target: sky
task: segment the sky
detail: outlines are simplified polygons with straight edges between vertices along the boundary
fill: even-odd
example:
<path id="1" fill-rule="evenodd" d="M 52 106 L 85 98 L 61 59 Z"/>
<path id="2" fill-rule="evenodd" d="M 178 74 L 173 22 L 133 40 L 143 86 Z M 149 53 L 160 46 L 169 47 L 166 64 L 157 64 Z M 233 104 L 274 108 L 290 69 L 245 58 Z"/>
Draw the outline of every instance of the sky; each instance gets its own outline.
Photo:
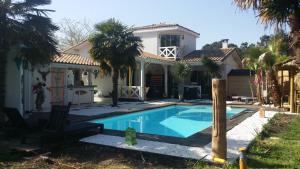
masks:
<path id="1" fill-rule="evenodd" d="M 173 24 L 176 23 L 200 33 L 200 36 L 197 41 L 197 48 L 200 49 L 203 45 L 224 39 L 229 39 L 229 43 L 234 43 L 239 45 L 244 42 L 256 43 L 263 34 L 270 34 L 273 32 L 271 28 L 266 29 L 264 25 L 261 24 L 252 10 L 246 11 L 242 11 L 233 4 L 233 0 L 52 0 L 52 4 L 42 8 L 52 9 L 56 11 L 48 14 L 51 17 L 55 23 L 59 23 L 65 18 L 76 20 L 86 20 L 92 24 L 98 23 L 106 20 L 110 18 L 115 18 L 119 20 L 123 23 L 129 26 L 141 26 L 164 22 Z"/>

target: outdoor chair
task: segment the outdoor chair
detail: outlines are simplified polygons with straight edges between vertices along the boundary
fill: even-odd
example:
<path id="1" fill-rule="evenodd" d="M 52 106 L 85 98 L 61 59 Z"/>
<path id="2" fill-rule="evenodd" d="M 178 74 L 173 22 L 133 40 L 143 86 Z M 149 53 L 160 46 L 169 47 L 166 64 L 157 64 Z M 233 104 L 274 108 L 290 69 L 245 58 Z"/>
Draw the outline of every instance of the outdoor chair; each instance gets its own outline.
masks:
<path id="1" fill-rule="evenodd" d="M 48 123 L 47 124 L 43 130 L 43 135 L 41 138 L 41 142 L 42 146 L 46 141 L 53 138 L 56 139 L 60 139 L 64 140 L 67 137 L 75 136 L 76 137 L 84 135 L 89 134 L 90 131 L 94 133 L 98 133 L 102 132 L 104 127 L 103 124 L 99 124 L 87 122 L 79 122 L 71 124 L 67 119 L 68 115 L 69 115 L 70 105 L 66 106 L 62 106 L 56 105 L 57 106 L 52 106 L 52 107 Z"/>
<path id="2" fill-rule="evenodd" d="M 18 134 L 21 138 L 21 143 L 26 143 L 27 138 L 34 138 L 40 140 L 41 145 L 44 145 L 45 141 L 46 141 L 52 138 L 64 138 L 68 136 L 81 136 L 84 134 L 89 134 L 89 132 L 97 133 L 102 132 L 104 127 L 103 124 L 99 124 L 87 122 L 79 122 L 72 124 L 67 120 L 71 104 L 67 106 L 57 105 L 52 106 L 49 118 L 45 123 L 45 124 L 42 128 L 38 130 L 34 130 L 29 123 L 24 119 L 16 108 L 4 108 L 4 111 L 9 120 L 5 128 L 6 133 L 15 135 Z"/>
<path id="3" fill-rule="evenodd" d="M 16 128 L 16 129 L 25 128 L 23 127 L 27 128 L 28 126 L 27 122 L 25 121 L 19 112 L 16 108 L 5 107 L 4 110 L 5 115 L 7 116 L 8 120 L 5 125 L 5 127 Z"/>
<path id="4" fill-rule="evenodd" d="M 33 130 L 30 126 L 29 122 L 24 119 L 19 112 L 18 109 L 9 107 L 6 107 L 2 110 L 4 110 L 4 113 L 8 119 L 8 120 L 5 124 L 3 129 L 6 135 L 9 136 L 17 136 L 21 137 L 21 142 L 23 142 L 26 134 Z"/>

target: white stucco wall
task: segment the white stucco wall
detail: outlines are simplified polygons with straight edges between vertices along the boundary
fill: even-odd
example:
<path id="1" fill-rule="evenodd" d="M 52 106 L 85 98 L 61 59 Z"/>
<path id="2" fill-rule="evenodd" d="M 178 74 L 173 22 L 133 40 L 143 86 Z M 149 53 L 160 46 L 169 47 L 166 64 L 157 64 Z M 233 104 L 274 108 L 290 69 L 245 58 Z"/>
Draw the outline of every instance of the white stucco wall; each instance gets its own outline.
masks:
<path id="1" fill-rule="evenodd" d="M 14 59 L 16 58 L 12 57 L 8 57 L 7 61 L 6 74 L 6 83 L 5 88 L 6 86 L 5 92 L 6 90 L 5 99 L 5 106 L 8 107 L 17 108 L 23 116 L 22 92 L 21 76 L 23 71 L 21 67 L 18 70 L 16 63 Z"/>
<path id="2" fill-rule="evenodd" d="M 180 49 L 181 47 L 183 51 L 182 56 L 183 56 L 195 50 L 196 50 L 196 41 L 197 37 L 186 32 L 181 31 L 177 30 L 171 30 L 169 31 L 160 31 L 154 32 L 156 31 L 149 32 L 135 33 L 134 32 L 135 36 L 139 36 L 141 39 L 144 47 L 144 51 L 158 55 L 159 55 L 159 47 L 161 46 L 160 41 L 160 35 L 179 35 L 185 37 L 182 39 L 181 37 L 180 42 Z"/>
<path id="3" fill-rule="evenodd" d="M 112 83 L 111 76 L 105 76 L 101 77 L 99 74 L 95 80 L 95 78 L 93 75 L 92 80 L 93 85 L 94 85 L 98 86 L 96 88 L 98 97 L 99 96 L 108 96 L 109 94 L 112 90 Z"/>
<path id="4" fill-rule="evenodd" d="M 9 58 L 7 64 L 6 88 L 6 93 L 5 106 L 10 107 L 17 108 L 23 116 L 26 111 L 35 111 L 35 104 L 36 94 L 33 93 L 32 88 L 38 82 L 37 77 L 40 81 L 44 82 L 40 73 L 38 73 L 38 70 L 45 71 L 49 70 L 49 66 L 36 66 L 33 71 L 27 69 L 23 69 L 22 65 L 19 70 L 13 58 Z M 42 106 L 44 111 L 49 111 L 51 107 L 50 100 L 51 102 L 51 95 L 48 89 L 51 83 L 51 77 L 50 72 L 46 77 L 46 86 L 44 87 L 45 101 Z M 22 75 L 24 76 L 23 81 L 24 81 L 22 84 Z"/>
<path id="5" fill-rule="evenodd" d="M 96 95 L 100 97 L 107 96 L 109 96 L 112 91 L 113 87 L 112 78 L 110 75 L 104 76 L 102 76 L 98 75 L 96 79 L 94 75 L 92 75 L 92 84 L 97 86 L 96 87 L 97 92 Z M 119 79 L 119 89 L 120 89 L 120 86 L 125 85 L 126 85 L 126 78 L 122 79 Z M 119 94 L 120 94 L 120 90 L 119 90 Z"/>
<path id="6" fill-rule="evenodd" d="M 241 59 L 239 57 L 236 53 L 235 51 L 234 53 L 227 57 L 223 62 L 222 68 L 223 70 L 222 69 L 222 74 L 223 78 L 227 78 L 228 73 L 233 69 L 241 69 L 242 67 L 241 63 Z"/>
<path id="7" fill-rule="evenodd" d="M 179 35 L 183 37 L 185 37 L 180 39 L 180 47 L 183 51 L 182 56 L 186 55 L 191 52 L 195 50 L 196 50 L 196 41 L 197 37 L 194 35 L 190 34 L 190 33 L 179 30 L 164 30 L 162 31 L 154 31 L 138 32 L 134 32 L 134 35 L 140 37 L 142 41 L 143 47 L 143 51 L 151 53 L 157 55 L 159 55 L 160 40 L 160 35 L 166 35 L 164 34 L 171 35 Z M 77 46 L 66 51 L 67 53 L 78 54 L 82 56 L 89 57 L 89 50 L 91 46 L 88 41 L 85 42 Z"/>
<path id="8" fill-rule="evenodd" d="M 183 49 L 182 57 L 183 56 L 184 56 L 195 50 L 196 50 L 196 37 L 186 33 L 184 33 L 184 39 L 181 40 L 181 46 Z"/>
<path id="9" fill-rule="evenodd" d="M 134 33 L 134 35 L 140 37 L 142 41 L 143 46 L 143 50 L 146 52 L 147 52 L 157 55 L 159 54 L 158 47 L 158 46 L 160 42 L 158 37 L 158 35 L 159 37 L 158 32 L 147 32 L 143 33 Z"/>
<path id="10" fill-rule="evenodd" d="M 91 46 L 88 41 L 86 41 L 81 44 L 77 46 L 65 51 L 66 53 L 77 54 L 81 56 L 88 57 L 89 57 L 89 50 Z"/>
<path id="11" fill-rule="evenodd" d="M 158 32 L 158 43 L 157 47 L 161 47 L 160 40 L 159 36 L 162 35 L 166 35 L 164 34 L 171 35 L 179 35 L 181 36 L 180 41 L 180 50 L 182 50 L 182 52 L 180 56 L 178 57 L 180 57 L 184 56 L 193 51 L 196 50 L 196 41 L 197 37 L 190 34 L 186 32 L 174 30 L 172 31 L 170 31 Z"/>
<path id="12" fill-rule="evenodd" d="M 44 65 L 42 66 L 40 65 L 35 67 L 33 72 L 32 73 L 32 77 L 31 86 L 35 85 L 39 82 L 45 83 L 46 85 L 47 86 L 43 87 L 45 100 L 42 106 L 43 111 L 50 111 L 51 109 L 51 94 L 50 90 L 51 84 L 51 72 L 48 73 L 46 77 L 46 81 L 43 80 L 42 75 L 37 71 L 45 72 L 50 71 L 50 69 L 49 65 Z M 36 98 L 36 94 L 32 93 L 31 102 L 30 101 L 32 110 L 36 110 L 35 103 Z"/>

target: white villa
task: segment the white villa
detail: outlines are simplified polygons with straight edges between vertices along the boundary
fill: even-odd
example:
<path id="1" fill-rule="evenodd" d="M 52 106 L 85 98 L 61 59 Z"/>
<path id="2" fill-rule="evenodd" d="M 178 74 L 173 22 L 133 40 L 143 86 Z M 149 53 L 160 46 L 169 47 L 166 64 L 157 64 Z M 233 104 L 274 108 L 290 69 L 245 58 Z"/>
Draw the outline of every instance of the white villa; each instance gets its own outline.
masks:
<path id="1" fill-rule="evenodd" d="M 168 24 L 162 23 L 152 25 L 134 28 L 134 34 L 141 38 L 144 47 L 142 55 L 136 58 L 137 67 L 129 71 L 127 77 L 119 80 L 120 98 L 125 99 L 134 99 L 138 100 L 168 98 L 176 97 L 176 85 L 170 72 L 171 67 L 176 61 L 181 60 L 188 62 L 192 67 L 192 72 L 190 77 L 186 77 L 185 84 L 185 94 L 187 98 L 202 98 L 209 97 L 211 88 L 210 83 L 211 79 L 208 73 L 202 65 L 201 60 L 205 55 L 217 63 L 221 66 L 221 75 L 226 79 L 229 72 L 233 69 L 239 69 L 242 67 L 241 60 L 237 52 L 234 48 L 228 48 L 228 41 L 224 40 L 222 49 L 212 50 L 196 50 L 196 40 L 201 34 L 177 24 Z M 18 63 L 12 58 L 8 61 L 6 87 L 6 106 L 18 108 L 20 112 L 30 111 L 35 110 L 35 99 L 36 95 L 32 91 L 32 86 L 40 82 L 45 83 L 44 91 L 45 101 L 42 106 L 44 110 L 49 110 L 52 104 L 66 104 L 70 102 L 74 104 L 93 103 L 95 97 L 109 97 L 112 90 L 112 81 L 110 76 L 101 76 L 99 69 L 99 64 L 91 59 L 88 52 L 90 45 L 88 41 L 85 41 L 64 51 L 60 56 L 56 56 L 50 65 L 38 66 L 31 68 L 27 68 L 22 62 Z"/>

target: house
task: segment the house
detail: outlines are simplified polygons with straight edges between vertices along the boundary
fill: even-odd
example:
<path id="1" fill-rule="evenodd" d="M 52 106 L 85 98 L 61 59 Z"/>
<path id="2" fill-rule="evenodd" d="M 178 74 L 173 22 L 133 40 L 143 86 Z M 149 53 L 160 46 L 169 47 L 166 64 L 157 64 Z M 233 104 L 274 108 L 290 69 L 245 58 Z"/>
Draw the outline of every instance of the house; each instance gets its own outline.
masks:
<path id="1" fill-rule="evenodd" d="M 120 98 L 144 100 L 147 98 L 153 98 L 172 97 L 176 96 L 176 84 L 171 74 L 171 69 L 175 62 L 181 60 L 189 63 L 192 67 L 193 72 L 185 80 L 186 94 L 189 91 L 195 95 L 194 97 L 209 97 L 211 88 L 210 83 L 211 79 L 208 73 L 202 65 L 201 60 L 204 56 L 208 57 L 220 65 L 222 77 L 226 79 L 229 72 L 233 69 L 238 69 L 242 67 L 241 60 L 235 48 L 228 48 L 228 40 L 225 40 L 221 49 L 211 50 L 196 50 L 196 41 L 200 34 L 183 26 L 176 24 L 171 24 L 161 23 L 146 26 L 133 28 L 135 36 L 140 36 L 144 47 L 143 52 L 140 56 L 136 58 L 137 65 L 135 69 L 131 69 L 125 79 L 119 79 Z M 90 43 L 86 40 L 62 52 L 60 56 L 55 56 L 53 60 L 49 65 L 37 66 L 29 70 L 24 68 L 23 64 L 16 64 L 13 58 L 8 64 L 8 74 L 16 71 L 18 75 L 7 75 L 7 84 L 16 84 L 13 86 L 7 85 L 8 96 L 6 100 L 6 105 L 19 108 L 20 112 L 30 111 L 35 109 L 35 100 L 36 95 L 32 91 L 32 86 L 41 82 L 45 83 L 45 101 L 43 105 L 43 110 L 49 109 L 52 104 L 65 104 L 71 101 L 73 104 L 92 103 L 94 100 L 94 95 L 101 97 L 109 97 L 112 90 L 112 82 L 110 76 L 102 76 L 99 68 L 99 64 L 91 59 L 88 52 L 90 47 Z M 17 92 L 12 92 L 14 88 L 18 88 Z M 20 98 L 17 102 L 14 98 Z"/>

